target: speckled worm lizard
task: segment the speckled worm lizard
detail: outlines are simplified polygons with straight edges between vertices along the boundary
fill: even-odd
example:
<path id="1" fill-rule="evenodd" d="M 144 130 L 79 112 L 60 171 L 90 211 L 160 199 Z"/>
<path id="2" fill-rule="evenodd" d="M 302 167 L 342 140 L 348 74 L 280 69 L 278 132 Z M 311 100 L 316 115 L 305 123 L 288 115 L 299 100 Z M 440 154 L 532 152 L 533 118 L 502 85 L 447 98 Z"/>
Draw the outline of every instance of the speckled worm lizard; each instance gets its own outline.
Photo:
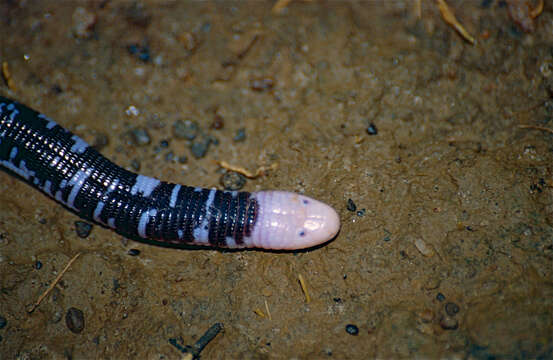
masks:
<path id="1" fill-rule="evenodd" d="M 328 241 L 336 235 L 340 226 L 340 220 L 335 210 L 326 204 L 302 195 L 284 191 L 232 192 L 174 184 L 128 171 L 110 161 L 80 138 L 47 117 L 15 101 L 0 96 L 0 168 L 19 177 L 73 211 L 84 219 L 104 225 L 129 238 L 167 244 L 188 244 L 228 248 L 298 249 L 311 247 Z"/>

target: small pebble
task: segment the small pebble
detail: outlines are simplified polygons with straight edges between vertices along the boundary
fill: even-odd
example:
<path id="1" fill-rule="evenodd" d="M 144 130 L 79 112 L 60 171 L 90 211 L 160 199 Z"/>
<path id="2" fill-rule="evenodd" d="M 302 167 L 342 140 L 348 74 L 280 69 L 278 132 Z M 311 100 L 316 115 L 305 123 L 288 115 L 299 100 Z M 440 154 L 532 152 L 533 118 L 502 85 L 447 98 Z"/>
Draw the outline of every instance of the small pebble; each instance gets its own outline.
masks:
<path id="1" fill-rule="evenodd" d="M 77 334 L 81 332 L 84 329 L 85 323 L 83 312 L 76 308 L 72 307 L 67 311 L 66 316 L 66 324 L 70 331 Z"/>
<path id="2" fill-rule="evenodd" d="M 448 302 L 447 304 L 446 302 L 445 309 L 446 313 L 450 316 L 455 316 L 460 310 L 459 306 L 457 304 L 452 302 Z"/>
<path id="3" fill-rule="evenodd" d="M 274 85 L 274 81 L 272 78 L 266 77 L 267 78 L 255 79 L 251 80 L 250 83 L 250 87 L 252 90 L 260 92 L 272 89 Z"/>
<path id="4" fill-rule="evenodd" d="M 84 39 L 89 39 L 93 36 L 94 32 L 94 28 L 97 21 L 97 16 L 93 13 L 86 9 L 82 7 L 77 7 L 74 11 L 72 15 L 72 27 L 73 33 L 77 38 Z"/>
<path id="5" fill-rule="evenodd" d="M 169 142 L 166 140 L 161 140 L 159 144 L 159 147 L 163 149 L 168 147 L 169 146 Z"/>
<path id="6" fill-rule="evenodd" d="M 205 33 L 210 32 L 211 28 L 211 23 L 207 22 L 203 23 L 200 29 L 201 29 L 201 31 Z"/>
<path id="7" fill-rule="evenodd" d="M 142 2 L 131 2 L 130 6 L 125 10 L 125 15 L 127 20 L 132 24 L 145 28 L 150 24 L 152 16 L 149 14 L 145 6 Z"/>
<path id="8" fill-rule="evenodd" d="M 357 208 L 356 205 L 352 199 L 348 198 L 347 203 L 347 210 L 353 212 L 355 212 Z"/>
<path id="9" fill-rule="evenodd" d="M 440 286 L 441 282 L 438 278 L 432 277 L 425 282 L 424 287 L 425 290 L 434 290 L 438 288 Z"/>
<path id="10" fill-rule="evenodd" d="M 483 8 L 489 8 L 490 6 L 493 2 L 493 0 L 482 0 L 480 6 Z"/>
<path id="11" fill-rule="evenodd" d="M 82 238 L 87 238 L 90 234 L 93 226 L 90 224 L 86 222 L 78 220 L 79 221 L 75 221 L 76 232 L 79 237 Z"/>
<path id="12" fill-rule="evenodd" d="M 202 158 L 205 156 L 208 150 L 210 142 L 209 140 L 202 140 L 204 141 L 199 141 L 192 143 L 191 148 L 190 147 L 192 153 L 197 159 Z"/>
<path id="13" fill-rule="evenodd" d="M 109 143 L 109 138 L 106 134 L 102 133 L 97 133 L 92 144 L 92 146 L 95 150 L 99 151 L 106 147 Z"/>
<path id="14" fill-rule="evenodd" d="M 354 336 L 357 336 L 359 332 L 359 330 L 357 326 L 352 324 L 347 324 L 345 328 L 347 333 Z"/>
<path id="15" fill-rule="evenodd" d="M 426 309 L 422 311 L 419 314 L 420 319 L 425 323 L 429 323 L 433 320 L 434 314 L 431 309 Z"/>
<path id="16" fill-rule="evenodd" d="M 440 326 L 445 330 L 456 330 L 458 327 L 458 322 L 457 320 L 453 318 L 448 316 L 444 316 L 440 321 Z"/>
<path id="17" fill-rule="evenodd" d="M 52 314 L 51 321 L 53 323 L 57 323 L 62 320 L 63 316 L 63 311 L 61 310 L 57 310 Z"/>
<path id="18" fill-rule="evenodd" d="M 136 128 L 130 131 L 130 132 L 132 144 L 136 146 L 142 146 L 150 144 L 151 140 L 150 136 L 146 129 L 142 128 Z"/>
<path id="19" fill-rule="evenodd" d="M 184 32 L 177 37 L 177 40 L 183 45 L 185 50 L 191 52 L 196 49 L 197 45 L 198 47 L 198 42 L 194 34 L 188 32 Z"/>
<path id="20" fill-rule="evenodd" d="M 180 139 L 193 140 L 197 135 L 199 130 L 199 126 L 196 122 L 189 120 L 176 120 L 173 125 L 173 132 L 174 136 Z"/>
<path id="21" fill-rule="evenodd" d="M 4 316 L 0 315 L 0 329 L 3 329 L 7 324 L 7 320 Z"/>
<path id="22" fill-rule="evenodd" d="M 168 162 L 172 162 L 173 161 L 175 156 L 174 155 L 173 151 L 169 151 L 165 156 L 165 160 Z"/>
<path id="23" fill-rule="evenodd" d="M 438 293 L 436 296 L 436 299 L 441 302 L 443 302 L 445 299 L 446 298 L 442 293 Z"/>
<path id="24" fill-rule="evenodd" d="M 241 142 L 245 140 L 246 138 L 246 132 L 245 128 L 241 128 L 237 130 L 236 134 L 233 139 L 236 142 Z"/>
<path id="25" fill-rule="evenodd" d="M 243 175 L 232 171 L 230 171 L 223 174 L 220 179 L 220 183 L 226 191 L 236 191 L 242 189 L 246 183 L 246 179 Z"/>
<path id="26" fill-rule="evenodd" d="M 367 130 L 368 135 L 377 135 L 378 133 L 378 131 L 375 125 L 371 123 L 367 128 L 366 132 Z"/>
<path id="27" fill-rule="evenodd" d="M 129 249 L 127 253 L 129 254 L 127 255 L 134 256 L 138 256 L 140 254 L 140 250 L 139 249 L 131 248 L 133 249 Z"/>
<path id="28" fill-rule="evenodd" d="M 427 245 L 422 239 L 418 238 L 414 241 L 415 248 L 416 247 L 423 256 L 430 257 L 434 255 L 434 251 L 431 245 Z"/>
<path id="29" fill-rule="evenodd" d="M 223 128 L 224 126 L 224 119 L 221 115 L 217 114 L 215 114 L 214 120 L 212 124 L 211 125 L 212 128 L 218 130 Z"/>
<path id="30" fill-rule="evenodd" d="M 187 162 L 188 158 L 187 159 L 186 155 L 182 155 L 178 157 L 178 162 L 181 164 L 185 164 Z"/>
<path id="31" fill-rule="evenodd" d="M 144 62 L 149 62 L 150 58 L 150 50 L 148 45 L 130 44 L 127 48 L 128 52 L 132 55 L 134 55 L 139 59 Z"/>
<path id="32" fill-rule="evenodd" d="M 59 84 L 55 84 L 51 87 L 51 91 L 56 95 L 60 95 L 59 94 L 63 93 L 63 90 Z"/>
<path id="33" fill-rule="evenodd" d="M 130 165 L 133 170 L 137 172 L 140 170 L 141 166 L 141 164 L 139 160 L 137 159 L 133 159 Z"/>
<path id="34" fill-rule="evenodd" d="M 115 292 L 119 290 L 121 286 L 119 280 L 115 278 L 113 280 L 113 291 Z"/>
<path id="35" fill-rule="evenodd" d="M 40 270 L 41 269 L 43 265 L 42 262 L 37 260 L 38 261 L 36 261 L 34 266 L 36 270 Z"/>
<path id="36" fill-rule="evenodd" d="M 214 145 L 217 146 L 219 145 L 219 141 L 218 138 L 215 137 L 211 135 L 209 135 L 206 137 L 206 141 L 210 142 L 209 143 Z"/>
<path id="37" fill-rule="evenodd" d="M 363 209 L 360 210 L 356 213 L 358 217 L 363 217 L 365 215 L 366 211 L 367 210 L 363 208 Z"/>

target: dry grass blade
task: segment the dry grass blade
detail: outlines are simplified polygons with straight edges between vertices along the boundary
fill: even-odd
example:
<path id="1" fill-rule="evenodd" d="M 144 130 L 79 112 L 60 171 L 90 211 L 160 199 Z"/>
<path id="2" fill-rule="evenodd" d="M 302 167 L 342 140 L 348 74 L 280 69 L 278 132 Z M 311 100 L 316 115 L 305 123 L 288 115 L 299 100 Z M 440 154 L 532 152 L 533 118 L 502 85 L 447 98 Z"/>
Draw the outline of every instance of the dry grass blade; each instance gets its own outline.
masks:
<path id="1" fill-rule="evenodd" d="M 42 301 L 55 286 L 61 279 L 63 275 L 67 272 L 69 268 L 72 264 L 80 255 L 80 253 L 77 253 L 67 264 L 60 274 L 59 274 L 46 290 L 38 299 L 34 305 L 29 309 L 27 310 L 30 314 L 31 313 L 39 306 Z"/>
<path id="2" fill-rule="evenodd" d="M 436 0 L 441 14 L 445 22 L 452 26 L 463 38 L 472 44 L 474 44 L 475 40 L 473 36 L 469 34 L 463 26 L 459 22 L 456 18 L 453 12 L 446 3 L 445 0 Z"/>

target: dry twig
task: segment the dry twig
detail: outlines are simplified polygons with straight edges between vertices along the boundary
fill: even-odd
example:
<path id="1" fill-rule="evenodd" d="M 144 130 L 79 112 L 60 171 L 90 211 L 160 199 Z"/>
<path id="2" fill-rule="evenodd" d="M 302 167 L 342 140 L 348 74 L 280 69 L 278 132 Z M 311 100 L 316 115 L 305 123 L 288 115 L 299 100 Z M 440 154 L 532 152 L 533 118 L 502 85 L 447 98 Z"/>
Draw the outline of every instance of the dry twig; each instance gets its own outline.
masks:
<path id="1" fill-rule="evenodd" d="M 9 89 L 16 92 L 16 88 L 15 83 L 11 75 L 11 73 L 9 69 L 9 66 L 7 61 L 3 61 L 2 64 L 2 75 Z"/>
<path id="2" fill-rule="evenodd" d="M 469 42 L 474 45 L 475 41 L 474 37 L 468 33 L 468 32 L 459 22 L 456 18 L 453 12 L 449 7 L 445 1 L 446 0 L 436 0 L 441 14 L 445 22 L 452 26 L 463 38 Z"/>
<path id="3" fill-rule="evenodd" d="M 305 296 L 306 303 L 309 304 L 311 300 L 310 295 L 309 295 L 305 281 L 302 275 L 300 274 L 298 274 L 298 278 L 300 283 L 300 285 Z"/>
<path id="4" fill-rule="evenodd" d="M 217 161 L 218 165 L 224 168 L 224 169 L 239 173 L 250 179 L 254 179 L 262 175 L 270 170 L 275 170 L 278 168 L 278 164 L 274 163 L 269 166 L 263 166 L 258 168 L 255 173 L 253 173 L 242 167 L 237 166 L 229 164 L 225 161 Z"/>
<path id="5" fill-rule="evenodd" d="M 549 132 L 553 134 L 553 129 L 552 129 L 545 127 L 533 125 L 529 125 L 521 124 L 523 125 L 518 125 L 519 128 L 532 129 L 534 129 Z"/>
<path id="6" fill-rule="evenodd" d="M 67 264 L 60 274 L 59 274 L 46 290 L 38 299 L 34 305 L 29 309 L 28 308 L 28 313 L 32 313 L 40 304 L 42 301 L 55 286 L 61 279 L 62 277 L 72 264 L 80 255 L 82 253 L 77 253 Z"/>

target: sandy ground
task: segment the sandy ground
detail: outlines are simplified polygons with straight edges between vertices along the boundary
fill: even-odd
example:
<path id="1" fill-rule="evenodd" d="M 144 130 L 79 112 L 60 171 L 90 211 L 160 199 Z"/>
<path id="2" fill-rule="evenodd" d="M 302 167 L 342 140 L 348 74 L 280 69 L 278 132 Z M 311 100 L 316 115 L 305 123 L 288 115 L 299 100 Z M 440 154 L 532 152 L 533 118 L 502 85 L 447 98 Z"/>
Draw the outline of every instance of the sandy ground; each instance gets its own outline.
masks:
<path id="1" fill-rule="evenodd" d="M 4 1 L 0 7 L 0 61 L 7 63 L 12 76 L 0 84 L 0 93 L 40 110 L 98 147 L 116 163 L 150 176 L 189 185 L 220 188 L 221 170 L 215 161 L 224 160 L 251 170 L 276 163 L 279 168 L 245 184 L 244 190 L 279 189 L 301 192 L 331 204 L 340 214 L 343 228 L 335 240 L 319 248 L 297 253 L 168 249 L 130 241 L 96 224 L 87 238 L 76 236 L 77 217 L 39 192 L 0 171 L 0 357 L 5 359 L 90 358 L 178 359 L 180 354 L 168 339 L 191 345 L 213 324 L 221 321 L 225 329 L 202 352 L 203 359 L 256 359 L 467 358 L 472 359 L 553 357 L 553 132 L 553 77 L 553 8 L 548 0 L 533 33 L 524 33 L 511 21 L 503 1 L 447 1 L 477 42 L 471 45 L 443 21 L 434 1 L 423 1 L 420 17 L 411 1 L 369 1 L 365 2 L 295 1 L 280 15 L 270 13 L 274 2 L 86 1 L 46 1 Z M 174 124 L 180 119 L 197 122 L 201 134 L 192 142 L 175 135 Z M 81 253 L 57 286 L 30 315 L 28 310 L 75 254 Z M 195 158 L 191 146 L 203 147 L 211 142 L 204 157 Z M 308 304 L 297 277 L 302 274 L 311 300 Z M 242 141 L 234 140 L 241 128 L 246 135 Z"/>

